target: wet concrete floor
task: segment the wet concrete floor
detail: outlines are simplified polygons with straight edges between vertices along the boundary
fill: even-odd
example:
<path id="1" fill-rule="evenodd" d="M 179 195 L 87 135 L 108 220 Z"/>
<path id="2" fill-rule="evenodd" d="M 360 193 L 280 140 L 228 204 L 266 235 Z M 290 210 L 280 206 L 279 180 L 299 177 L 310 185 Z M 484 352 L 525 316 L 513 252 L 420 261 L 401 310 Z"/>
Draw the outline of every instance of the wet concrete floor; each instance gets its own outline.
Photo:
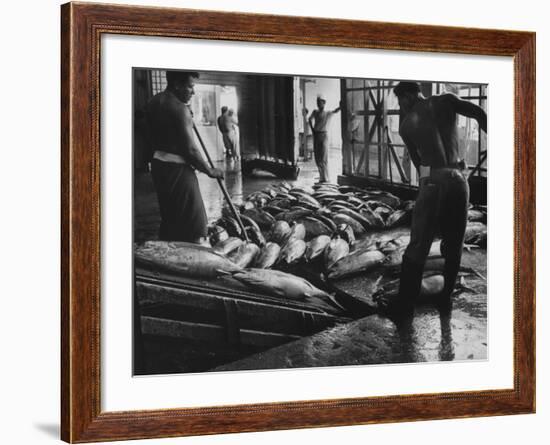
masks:
<path id="1" fill-rule="evenodd" d="M 309 337 L 243 358 L 237 357 L 232 361 L 211 370 L 230 370 L 288 368 L 322 366 L 461 360 L 483 360 L 487 358 L 487 301 L 486 282 L 482 277 L 486 276 L 486 250 L 472 249 L 464 252 L 463 265 L 470 267 L 478 273 L 464 272 L 450 307 L 438 309 L 432 304 L 426 304 L 416 307 L 414 317 L 396 324 L 387 318 L 377 315 L 371 315 L 343 325 L 338 325 Z M 146 172 L 135 176 L 135 221 L 134 234 L 136 242 L 156 239 L 160 220 L 157 201 L 150 175 Z M 226 171 L 226 186 L 234 202 L 239 203 L 249 194 L 278 180 L 268 174 L 263 177 L 242 178 L 239 164 L 231 160 L 217 164 Z M 199 182 L 204 200 L 209 222 L 216 220 L 221 214 L 223 196 L 215 181 L 202 174 L 198 174 Z M 347 279 L 338 284 L 345 291 L 372 304 L 371 291 L 378 277 L 374 276 Z M 301 172 L 298 181 L 288 181 L 310 186 L 319 179 L 314 162 L 300 163 Z M 339 150 L 331 150 L 329 164 L 332 168 L 331 177 L 334 181 L 341 168 L 341 155 Z"/>

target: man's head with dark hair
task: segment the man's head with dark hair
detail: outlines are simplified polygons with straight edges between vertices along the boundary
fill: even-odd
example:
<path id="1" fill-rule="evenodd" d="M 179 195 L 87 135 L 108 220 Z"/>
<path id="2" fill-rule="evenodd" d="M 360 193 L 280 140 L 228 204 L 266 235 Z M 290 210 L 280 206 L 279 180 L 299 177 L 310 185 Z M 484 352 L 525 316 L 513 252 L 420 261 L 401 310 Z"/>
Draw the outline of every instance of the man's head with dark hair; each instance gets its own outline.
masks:
<path id="1" fill-rule="evenodd" d="M 223 114 L 228 111 L 228 107 L 226 106 L 222 106 L 221 109 L 221 113 Z"/>
<path id="2" fill-rule="evenodd" d="M 400 108 L 404 112 L 408 112 L 412 108 L 414 104 L 421 95 L 420 85 L 415 82 L 405 81 L 401 81 L 394 89 L 394 94 L 397 96 Z"/>
<path id="3" fill-rule="evenodd" d="M 191 71 L 166 71 L 167 89 L 173 92 L 179 100 L 187 104 L 194 94 L 194 88 L 195 84 L 194 80 L 199 78 L 199 73 Z"/>
<path id="4" fill-rule="evenodd" d="M 406 94 L 410 94 L 416 96 L 420 93 L 420 87 L 417 82 L 403 81 L 398 83 L 398 84 L 394 89 L 394 94 L 398 97 L 402 96 Z"/>
<path id="5" fill-rule="evenodd" d="M 166 71 L 166 77 L 168 86 L 173 86 L 178 83 L 183 83 L 187 82 L 190 78 L 194 79 L 198 79 L 200 76 L 198 72 L 190 71 Z"/>

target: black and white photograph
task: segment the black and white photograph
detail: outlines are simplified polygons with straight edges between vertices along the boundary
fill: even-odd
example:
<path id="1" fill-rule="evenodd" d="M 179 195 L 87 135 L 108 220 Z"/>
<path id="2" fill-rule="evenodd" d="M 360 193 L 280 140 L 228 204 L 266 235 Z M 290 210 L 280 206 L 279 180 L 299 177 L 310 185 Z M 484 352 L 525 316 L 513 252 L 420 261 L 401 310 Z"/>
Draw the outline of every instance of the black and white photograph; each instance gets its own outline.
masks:
<path id="1" fill-rule="evenodd" d="M 487 84 L 433 79 L 340 78 L 308 75 L 229 72 L 137 67 L 132 68 L 133 111 L 133 375 L 151 375 L 253 370 L 487 360 L 489 348 L 487 329 Z"/>

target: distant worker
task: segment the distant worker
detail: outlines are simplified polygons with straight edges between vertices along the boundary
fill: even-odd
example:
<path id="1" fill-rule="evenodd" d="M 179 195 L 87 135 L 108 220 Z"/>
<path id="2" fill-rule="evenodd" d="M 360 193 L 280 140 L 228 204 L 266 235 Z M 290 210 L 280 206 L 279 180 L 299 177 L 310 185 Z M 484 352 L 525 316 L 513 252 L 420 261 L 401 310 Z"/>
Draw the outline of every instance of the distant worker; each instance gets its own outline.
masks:
<path id="1" fill-rule="evenodd" d="M 333 115 L 340 111 L 340 106 L 331 111 L 325 111 L 326 99 L 322 93 L 317 96 L 317 109 L 313 111 L 308 120 L 313 136 L 315 162 L 316 162 L 320 175 L 319 182 L 329 182 L 328 161 L 328 126 Z"/>
<path id="2" fill-rule="evenodd" d="M 459 159 L 459 139 L 457 125 L 458 115 L 476 119 L 481 129 L 487 132 L 487 115 L 482 108 L 453 94 L 444 94 L 427 98 L 423 96 L 417 83 L 413 82 L 401 82 L 394 88 L 402 112 L 399 132 L 406 146 L 419 175 L 419 188 L 413 212 L 410 241 L 403 256 L 399 293 L 387 302 L 388 310 L 397 315 L 411 314 L 414 302 L 420 294 L 424 265 L 438 228 L 442 236 L 441 253 L 445 260 L 444 271 L 444 286 L 439 300 L 443 303 L 448 303 L 456 282 L 461 260 L 469 201 L 469 185 L 461 171 L 464 166 L 464 161 Z"/>
<path id="3" fill-rule="evenodd" d="M 234 110 L 230 109 L 226 106 L 221 107 L 221 114 L 217 120 L 218 127 L 222 135 L 226 156 L 234 159 L 238 159 L 237 142 L 237 137 L 236 128 L 238 124 Z"/>
<path id="4" fill-rule="evenodd" d="M 167 71 L 167 88 L 153 97 L 147 105 L 146 114 L 151 143 L 154 152 L 151 167 L 152 176 L 160 207 L 161 219 L 159 239 L 170 241 L 184 241 L 198 243 L 204 242 L 207 232 L 207 218 L 195 171 L 195 169 L 206 174 L 212 178 L 223 178 L 222 170 L 209 167 L 197 148 L 193 132 L 193 115 L 188 103 L 194 94 L 194 80 L 200 76 L 197 72 L 179 71 Z"/>

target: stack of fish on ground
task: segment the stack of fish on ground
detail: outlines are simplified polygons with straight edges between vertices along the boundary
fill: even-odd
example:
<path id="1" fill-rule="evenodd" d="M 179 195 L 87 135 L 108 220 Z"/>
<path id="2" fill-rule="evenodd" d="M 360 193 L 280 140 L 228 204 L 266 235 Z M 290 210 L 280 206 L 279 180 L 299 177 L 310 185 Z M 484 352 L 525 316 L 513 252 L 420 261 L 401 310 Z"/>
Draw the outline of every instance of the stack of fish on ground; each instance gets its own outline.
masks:
<path id="1" fill-rule="evenodd" d="M 187 243 L 148 242 L 136 249 L 136 258 L 143 262 L 152 261 L 188 276 L 209 279 L 224 276 L 230 276 L 259 292 L 281 298 L 308 301 L 326 312 L 342 309 L 330 294 L 314 286 L 308 281 L 292 273 L 298 263 L 306 263 L 323 274 L 326 279 L 333 280 L 364 273 L 376 268 L 392 271 L 400 265 L 403 251 L 410 238 L 407 234 L 396 236 L 396 227 L 410 225 L 414 202 L 401 200 L 393 194 L 381 190 L 323 184 L 307 187 L 291 187 L 286 181 L 250 194 L 239 208 L 240 217 L 246 230 L 248 242 L 234 216 L 228 208 L 222 208 L 222 217 L 209 227 L 210 248 Z M 486 208 L 477 207 L 470 210 L 465 242 L 486 246 Z M 443 262 L 438 251 L 430 260 L 439 264 Z M 433 249 L 440 249 L 435 243 Z"/>
<path id="2" fill-rule="evenodd" d="M 231 277 L 253 288 L 257 291 L 280 299 L 301 301 L 306 303 L 322 312 L 332 314 L 340 314 L 345 310 L 330 294 L 316 287 L 306 280 L 302 278 L 282 271 L 243 267 L 248 261 L 258 253 L 259 248 L 251 243 L 245 244 L 241 242 L 237 250 L 241 249 L 242 253 L 239 257 L 233 256 L 228 257 L 222 250 L 191 243 L 183 242 L 149 241 L 135 246 L 134 257 L 137 265 L 158 267 L 171 272 L 197 279 L 211 280 L 222 277 Z"/>
<path id="3" fill-rule="evenodd" d="M 222 210 L 222 217 L 209 228 L 210 239 L 215 251 L 222 253 L 240 267 L 267 270 L 274 268 L 289 272 L 297 263 L 306 263 L 320 269 L 328 280 L 335 280 L 369 271 L 380 266 L 395 267 L 400 265 L 403 252 L 410 239 L 408 235 L 396 236 L 385 231 L 410 224 L 415 201 L 404 201 L 389 192 L 376 189 L 323 183 L 312 187 L 302 186 L 291 187 L 286 181 L 252 193 L 246 197 L 239 211 L 250 242 L 245 242 L 241 228 L 227 207 Z M 486 207 L 479 206 L 470 208 L 466 242 L 486 247 Z M 443 262 L 439 252 L 430 256 L 430 260 L 440 266 Z M 280 277 L 274 272 L 271 277 L 274 282 Z M 269 277 L 270 272 L 264 272 L 262 276 Z M 440 247 L 435 243 L 434 251 Z"/>
<path id="4" fill-rule="evenodd" d="M 301 261 L 322 265 L 327 276 L 332 279 L 364 271 L 381 263 L 385 256 L 377 250 L 375 244 L 364 250 L 354 248 L 356 241 L 370 232 L 409 224 L 414 202 L 401 200 L 390 193 L 374 189 L 362 189 L 351 186 L 338 186 L 334 184 L 320 184 L 313 187 L 293 187 L 283 181 L 248 195 L 240 209 L 240 215 L 249 239 L 248 243 L 243 240 L 244 236 L 240 227 L 226 207 L 222 211 L 222 217 L 210 229 L 210 240 L 215 250 L 226 255 L 236 264 L 243 267 L 249 266 L 261 269 L 276 267 L 284 269 Z"/>

